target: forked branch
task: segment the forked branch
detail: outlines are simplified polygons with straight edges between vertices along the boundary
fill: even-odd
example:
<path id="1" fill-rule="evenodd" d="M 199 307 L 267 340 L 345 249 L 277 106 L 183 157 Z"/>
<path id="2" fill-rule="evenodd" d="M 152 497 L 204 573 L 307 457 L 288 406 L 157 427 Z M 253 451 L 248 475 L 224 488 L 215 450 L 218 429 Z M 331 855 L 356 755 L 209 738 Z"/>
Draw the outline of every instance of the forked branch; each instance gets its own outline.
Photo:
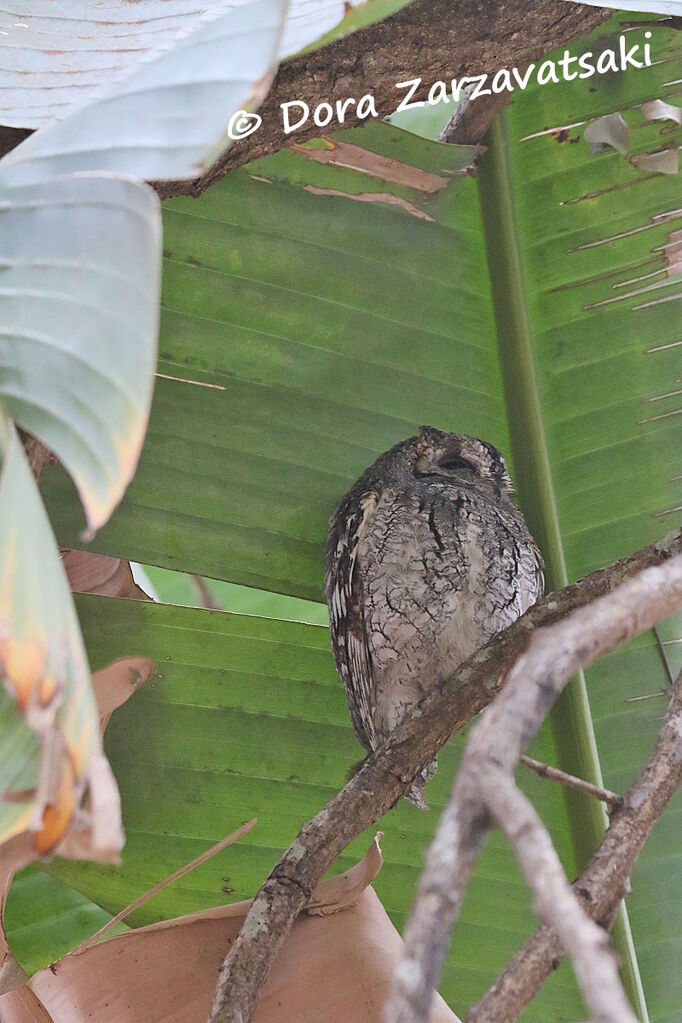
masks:
<path id="1" fill-rule="evenodd" d="M 603 927 L 610 927 L 618 906 L 629 890 L 629 880 L 635 865 L 654 826 L 682 782 L 682 673 L 671 688 L 668 708 L 656 744 L 642 773 L 626 794 L 621 807 L 613 813 L 606 833 L 596 853 L 573 887 L 588 915 Z M 468 1013 L 465 1023 L 513 1023 L 561 961 L 565 951 L 558 933 L 548 925 L 542 925 L 529 938 L 483 997 Z"/>
<path id="2" fill-rule="evenodd" d="M 451 928 L 458 914 L 468 879 L 492 823 L 499 823 L 510 840 L 531 887 L 540 913 L 556 930 L 565 948 L 570 950 L 584 997 L 596 1023 L 637 1023 L 618 979 L 616 962 L 604 932 L 595 927 L 572 894 L 545 829 L 515 785 L 512 775 L 523 751 L 574 673 L 682 607 L 682 555 L 645 570 L 585 607 L 573 611 L 555 624 L 534 630 L 528 648 L 516 660 L 506 684 L 471 733 L 450 802 L 443 813 L 405 934 L 405 957 L 385 1013 L 386 1023 L 426 1023 L 434 987 L 439 981 Z"/>
<path id="3" fill-rule="evenodd" d="M 662 540 L 539 601 L 532 609 L 459 668 L 442 692 L 434 692 L 423 703 L 365 763 L 358 773 L 312 820 L 303 825 L 292 845 L 288 848 L 257 895 L 237 941 L 222 967 L 210 1019 L 212 1023 L 249 1023 L 270 966 L 295 919 L 326 870 L 349 843 L 380 818 L 409 789 L 414 778 L 432 759 L 449 738 L 492 701 L 525 650 L 534 631 L 549 625 L 609 594 L 651 566 L 668 564 L 682 552 L 682 529 Z"/>

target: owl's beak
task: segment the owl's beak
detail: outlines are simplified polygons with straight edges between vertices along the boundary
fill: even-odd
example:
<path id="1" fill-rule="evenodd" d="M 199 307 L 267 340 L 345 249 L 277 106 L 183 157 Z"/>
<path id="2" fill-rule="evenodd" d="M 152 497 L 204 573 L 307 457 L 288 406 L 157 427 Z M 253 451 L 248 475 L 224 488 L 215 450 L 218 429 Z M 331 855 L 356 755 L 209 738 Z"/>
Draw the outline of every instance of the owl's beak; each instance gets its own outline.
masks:
<path id="1" fill-rule="evenodd" d="M 414 464 L 413 472 L 415 476 L 425 475 L 429 473 L 432 465 L 432 452 L 424 453 L 419 454 Z"/>

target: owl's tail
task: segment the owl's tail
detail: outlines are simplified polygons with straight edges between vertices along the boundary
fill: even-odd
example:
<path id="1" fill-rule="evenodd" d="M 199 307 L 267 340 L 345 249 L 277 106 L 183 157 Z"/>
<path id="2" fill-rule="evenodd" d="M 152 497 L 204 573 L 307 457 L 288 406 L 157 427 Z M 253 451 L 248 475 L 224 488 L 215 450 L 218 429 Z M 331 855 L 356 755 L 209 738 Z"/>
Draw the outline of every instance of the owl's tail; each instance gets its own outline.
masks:
<path id="1" fill-rule="evenodd" d="M 406 794 L 407 799 L 420 809 L 424 810 L 428 809 L 428 804 L 423 793 L 423 789 L 426 784 L 435 773 L 437 766 L 437 759 L 434 759 L 415 779 L 410 789 Z"/>

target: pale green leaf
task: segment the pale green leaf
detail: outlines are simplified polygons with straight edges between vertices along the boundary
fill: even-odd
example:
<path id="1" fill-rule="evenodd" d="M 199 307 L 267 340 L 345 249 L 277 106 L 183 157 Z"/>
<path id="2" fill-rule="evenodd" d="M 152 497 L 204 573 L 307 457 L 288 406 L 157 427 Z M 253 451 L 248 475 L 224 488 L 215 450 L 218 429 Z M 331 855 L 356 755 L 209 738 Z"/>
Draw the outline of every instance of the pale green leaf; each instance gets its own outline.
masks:
<path id="1" fill-rule="evenodd" d="M 26 186 L 6 188 L 0 192 L 0 267 L 0 300 L 4 317 L 0 333 L 0 398 L 7 413 L 52 449 L 73 476 L 81 496 L 90 528 L 97 528 L 108 518 L 133 474 L 145 432 L 151 402 L 156 348 L 161 238 L 157 196 L 147 186 L 106 174 L 58 178 Z"/>
<path id="2" fill-rule="evenodd" d="M 122 4 L 117 0 L 101 0 L 95 8 L 88 0 L 51 0 L 48 10 L 42 0 L 4 0 L 1 8 L 0 64 L 3 74 L 0 84 L 0 123 L 20 127 L 40 128 L 54 120 L 61 120 L 108 91 L 143 62 L 170 49 L 197 27 L 206 14 L 244 5 L 240 0 L 207 0 L 206 4 L 190 0 L 165 0 L 161 7 L 157 0 L 138 0 L 133 4 Z M 376 0 L 362 4 L 361 11 L 347 15 L 344 0 L 290 0 L 278 52 L 280 60 L 314 43 L 341 22 L 344 33 L 385 16 L 406 0 Z"/>
<path id="3" fill-rule="evenodd" d="M 222 4 L 195 21 L 192 31 L 176 40 L 170 49 L 155 53 L 114 83 L 109 91 L 29 137 L 2 160 L 1 177 L 12 184 L 23 184 L 78 171 L 107 171 L 150 180 L 199 177 L 231 142 L 228 123 L 239 108 L 253 109 L 266 94 L 280 39 L 286 0 L 254 0 L 225 12 Z"/>
<path id="4" fill-rule="evenodd" d="M 88 647 L 104 663 L 131 646 L 154 658 L 159 671 L 111 717 L 105 745 L 120 786 L 127 840 L 120 869 L 55 860 L 45 869 L 110 912 L 119 909 L 255 814 L 259 822 L 247 837 L 162 891 L 128 920 L 133 926 L 252 896 L 302 822 L 313 814 L 342 786 L 347 770 L 363 754 L 350 726 L 343 689 L 334 669 L 326 627 L 99 597 L 78 597 L 77 604 Z M 448 960 L 442 991 L 459 1007 L 480 994 L 532 925 L 528 892 L 502 837 L 494 835 L 482 860 L 465 906 L 458 939 Z M 432 808 L 426 814 L 404 801 L 381 821 L 384 866 L 373 884 L 396 925 L 402 927 L 414 893 L 428 843 L 447 794 L 462 743 L 461 736 L 440 753 L 440 769 L 426 791 Z M 520 778 L 556 838 L 569 871 L 574 870 L 562 790 L 525 771 Z M 540 1023 L 571 1006 L 577 1020 L 581 1007 L 569 970 L 561 970 L 527 1019 Z M 335 864 L 335 873 L 348 868 L 362 856 L 376 828 L 355 841 Z M 556 754 L 549 729 L 535 744 L 535 755 L 552 760 Z"/>

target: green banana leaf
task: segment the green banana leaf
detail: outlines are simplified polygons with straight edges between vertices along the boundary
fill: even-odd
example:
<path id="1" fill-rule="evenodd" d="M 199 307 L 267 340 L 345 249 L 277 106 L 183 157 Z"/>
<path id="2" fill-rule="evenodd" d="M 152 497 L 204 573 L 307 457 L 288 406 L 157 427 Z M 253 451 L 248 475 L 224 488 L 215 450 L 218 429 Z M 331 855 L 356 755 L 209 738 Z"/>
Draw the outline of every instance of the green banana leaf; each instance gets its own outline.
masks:
<path id="1" fill-rule="evenodd" d="M 221 610 L 322 625 L 328 625 L 327 605 L 285 595 L 205 578 L 203 583 L 210 597 L 211 605 Z M 185 574 L 145 565 L 142 587 L 154 600 L 193 607 L 206 607 L 206 595 L 199 590 L 193 578 Z"/>
<path id="2" fill-rule="evenodd" d="M 118 511 L 92 548 L 147 563 L 319 601 L 325 524 L 333 505 L 374 456 L 424 423 L 486 437 L 510 455 L 520 501 L 547 557 L 550 584 L 555 587 L 660 536 L 680 520 L 682 431 L 679 391 L 682 287 L 674 240 L 682 225 L 679 175 L 656 174 L 610 148 L 594 154 L 584 138 L 585 122 L 619 110 L 628 126 L 632 156 L 680 147 L 681 133 L 675 123 L 647 121 L 639 106 L 656 98 L 680 106 L 679 33 L 664 21 L 652 30 L 653 67 L 519 92 L 493 130 L 476 179 L 463 173 L 471 154 L 438 146 L 384 124 L 373 124 L 251 163 L 196 200 L 180 199 L 165 204 L 165 258 L 159 372 L 150 428 L 137 475 Z M 234 846 L 220 863 L 235 899 L 251 893 L 299 825 L 334 792 L 357 753 L 322 628 L 93 599 L 79 604 L 94 662 L 132 651 L 156 657 L 162 677 L 114 716 L 107 746 L 122 789 L 129 843 L 121 871 L 56 862 L 49 870 L 111 911 L 254 812 L 262 818 L 247 847 Z M 574 683 L 535 752 L 622 790 L 635 777 L 650 749 L 664 706 L 663 691 L 682 649 L 679 619 L 621 649 Z M 640 862 L 616 936 L 628 989 L 643 1019 L 674 1023 L 682 1014 L 680 892 L 672 880 L 680 870 L 679 798 L 664 816 Z M 494 837 L 472 885 L 447 965 L 442 991 L 460 1013 L 482 992 L 529 927 L 527 900 L 508 850 Z M 401 805 L 385 819 L 387 863 L 377 888 L 399 926 L 408 910 L 423 854 L 454 768 L 459 738 L 442 755 L 427 816 Z M 571 874 L 589 854 L 604 823 L 600 811 L 530 781 Z M 584 1013 L 568 972 L 561 971 L 525 1015 L 527 1020 L 578 1021 Z M 60 539 L 75 543 L 81 514 L 65 473 L 47 472 L 43 487 Z M 147 912 L 165 915 L 221 899 L 211 865 L 179 891 L 161 894 Z M 572 54 L 613 45 L 623 24 L 617 15 L 595 38 L 572 45 Z"/>
<path id="3" fill-rule="evenodd" d="M 88 938 L 111 920 L 112 915 L 61 881 L 47 874 L 36 865 L 31 865 L 15 878 L 7 900 L 4 917 L 4 929 L 14 956 L 22 965 L 27 974 L 31 975 L 69 951 Z M 129 929 L 123 922 L 112 928 L 111 934 L 117 934 Z"/>
<path id="4" fill-rule="evenodd" d="M 144 602 L 80 596 L 76 601 L 94 669 L 129 643 L 155 659 L 158 671 L 112 718 L 104 743 L 121 791 L 127 840 L 121 867 L 100 869 L 94 864 L 56 860 L 44 869 L 111 913 L 116 911 L 254 815 L 259 822 L 249 836 L 153 897 L 127 921 L 133 926 L 252 896 L 300 825 L 342 787 L 349 766 L 363 756 L 349 723 L 344 693 L 335 672 L 326 627 Z M 442 991 L 454 1004 L 463 1004 L 480 993 L 533 926 L 527 891 L 504 839 L 495 835 L 486 849 L 463 912 L 461 936 L 448 962 Z M 423 854 L 448 793 L 463 741 L 461 735 L 441 753 L 439 771 L 427 790 L 431 809 L 426 814 L 404 801 L 382 820 L 384 864 L 375 886 L 392 919 L 401 927 L 409 910 L 422 866 Z M 555 838 L 570 869 L 575 869 L 563 792 L 526 771 L 521 779 Z M 570 971 L 561 970 L 528 1018 L 539 1021 L 570 1006 L 581 1009 Z M 334 867 L 343 871 L 363 855 L 376 829 L 372 829 L 349 847 Z M 546 731 L 533 748 L 535 756 L 554 761 L 557 753 L 551 732 Z M 36 933 L 32 965 L 38 948 L 45 963 L 53 959 L 54 935 L 48 932 L 42 948 Z M 7 906 L 14 920 L 25 914 L 20 893 Z"/>

